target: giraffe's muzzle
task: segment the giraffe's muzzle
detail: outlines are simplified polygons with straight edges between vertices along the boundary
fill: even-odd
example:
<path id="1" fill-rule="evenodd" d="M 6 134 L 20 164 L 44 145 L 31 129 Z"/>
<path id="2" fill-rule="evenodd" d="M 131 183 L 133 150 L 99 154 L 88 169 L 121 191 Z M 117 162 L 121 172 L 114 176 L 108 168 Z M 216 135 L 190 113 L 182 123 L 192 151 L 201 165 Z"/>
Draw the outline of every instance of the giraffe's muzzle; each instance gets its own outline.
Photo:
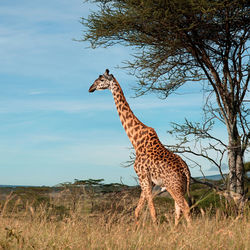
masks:
<path id="1" fill-rule="evenodd" d="M 96 89 L 95 83 L 94 85 L 93 83 L 89 89 L 89 92 L 94 92 Z"/>

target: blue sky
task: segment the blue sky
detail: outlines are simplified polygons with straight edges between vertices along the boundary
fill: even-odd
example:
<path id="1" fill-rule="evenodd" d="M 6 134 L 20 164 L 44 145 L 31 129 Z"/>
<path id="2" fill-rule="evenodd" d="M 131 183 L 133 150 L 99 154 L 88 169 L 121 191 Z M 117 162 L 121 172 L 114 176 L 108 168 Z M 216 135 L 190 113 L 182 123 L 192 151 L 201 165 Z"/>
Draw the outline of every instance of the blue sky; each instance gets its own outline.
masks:
<path id="1" fill-rule="evenodd" d="M 88 44 L 72 41 L 81 38 L 83 28 L 79 21 L 81 16 L 88 16 L 90 5 L 80 0 L 57 0 L 49 1 L 13 0 L 0 2 L 0 147 L 0 184 L 31 185 L 55 185 L 59 183 L 76 179 L 104 178 L 106 182 L 119 182 L 121 177 L 125 184 L 135 184 L 133 176 L 136 176 L 132 167 L 128 168 L 121 167 L 121 163 L 128 160 L 131 145 L 120 123 L 111 94 L 107 91 L 88 93 L 89 86 L 107 67 L 114 74 L 122 86 L 132 109 L 139 119 L 146 124 L 155 128 L 163 143 L 169 144 L 174 143 L 174 139 L 166 135 L 166 130 L 170 128 L 170 121 L 178 122 L 188 118 L 200 119 L 203 100 L 199 85 L 195 84 L 190 84 L 180 89 L 178 93 L 188 93 L 184 95 L 172 95 L 166 100 L 159 100 L 155 94 L 133 99 L 132 87 L 135 83 L 136 79 L 116 67 L 129 58 L 130 50 L 126 48 L 117 46 L 106 49 L 89 49 Z M 201 175 L 198 169 L 191 169 L 193 176 Z M 207 164 L 205 171 L 209 169 Z"/>

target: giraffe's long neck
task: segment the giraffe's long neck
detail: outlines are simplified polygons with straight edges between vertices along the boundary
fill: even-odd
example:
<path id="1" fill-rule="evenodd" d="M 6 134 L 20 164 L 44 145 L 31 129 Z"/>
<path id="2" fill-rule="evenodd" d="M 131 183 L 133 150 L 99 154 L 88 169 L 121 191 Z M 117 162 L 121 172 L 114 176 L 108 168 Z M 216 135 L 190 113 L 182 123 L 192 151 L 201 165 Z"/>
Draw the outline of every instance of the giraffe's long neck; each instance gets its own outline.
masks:
<path id="1" fill-rule="evenodd" d="M 111 89 L 118 113 L 119 116 L 122 124 L 134 148 L 136 149 L 137 147 L 136 140 L 137 142 L 138 136 L 139 131 L 147 126 L 145 125 L 135 116 L 130 107 L 119 84 L 116 79 L 115 79 L 114 83 Z"/>

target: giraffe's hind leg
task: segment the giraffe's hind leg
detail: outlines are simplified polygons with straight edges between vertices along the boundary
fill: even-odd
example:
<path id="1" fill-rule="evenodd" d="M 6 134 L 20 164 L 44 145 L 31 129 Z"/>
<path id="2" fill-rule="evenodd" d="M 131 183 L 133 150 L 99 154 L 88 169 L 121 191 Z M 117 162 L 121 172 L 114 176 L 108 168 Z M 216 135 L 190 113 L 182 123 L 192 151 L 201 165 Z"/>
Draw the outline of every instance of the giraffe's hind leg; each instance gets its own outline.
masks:
<path id="1" fill-rule="evenodd" d="M 177 226 L 179 222 L 181 216 L 181 212 L 182 212 L 180 207 L 179 206 L 175 200 L 175 226 Z"/>
<path id="2" fill-rule="evenodd" d="M 184 195 L 181 200 L 180 200 L 178 205 L 180 206 L 186 220 L 188 225 L 190 225 L 191 222 L 190 209 L 188 204 L 184 197 Z"/>
<path id="3" fill-rule="evenodd" d="M 190 225 L 191 221 L 190 210 L 189 206 L 186 200 L 185 200 L 183 192 L 173 192 L 172 190 L 168 190 L 168 191 L 171 195 L 175 201 L 175 225 L 178 225 L 181 214 L 181 212 L 182 212 L 186 220 L 188 225 Z"/>

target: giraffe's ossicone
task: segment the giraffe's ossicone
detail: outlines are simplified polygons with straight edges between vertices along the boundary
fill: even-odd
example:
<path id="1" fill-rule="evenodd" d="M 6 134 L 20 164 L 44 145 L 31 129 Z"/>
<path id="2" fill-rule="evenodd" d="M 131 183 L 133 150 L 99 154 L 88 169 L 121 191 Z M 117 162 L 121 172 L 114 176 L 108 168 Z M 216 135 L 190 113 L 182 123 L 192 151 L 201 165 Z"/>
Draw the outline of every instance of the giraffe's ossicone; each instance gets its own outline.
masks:
<path id="1" fill-rule="evenodd" d="M 139 214 L 144 205 L 145 201 L 147 201 L 153 221 L 156 222 L 156 214 L 152 194 L 152 186 L 157 185 L 166 188 L 175 201 L 175 224 L 177 225 L 179 221 L 182 211 L 188 223 L 190 223 L 190 208 L 184 196 L 187 191 L 189 197 L 190 172 L 186 163 L 181 158 L 181 157 L 166 149 L 160 141 L 154 129 L 145 125 L 134 115 L 127 102 L 120 85 L 112 74 L 109 74 L 109 70 L 106 70 L 104 74 L 98 77 L 89 89 L 89 92 L 93 92 L 97 90 L 109 89 L 112 93 L 121 122 L 135 150 L 136 156 L 134 167 L 135 171 L 138 176 L 141 188 L 141 194 L 135 213 L 136 218 L 138 221 Z"/>

